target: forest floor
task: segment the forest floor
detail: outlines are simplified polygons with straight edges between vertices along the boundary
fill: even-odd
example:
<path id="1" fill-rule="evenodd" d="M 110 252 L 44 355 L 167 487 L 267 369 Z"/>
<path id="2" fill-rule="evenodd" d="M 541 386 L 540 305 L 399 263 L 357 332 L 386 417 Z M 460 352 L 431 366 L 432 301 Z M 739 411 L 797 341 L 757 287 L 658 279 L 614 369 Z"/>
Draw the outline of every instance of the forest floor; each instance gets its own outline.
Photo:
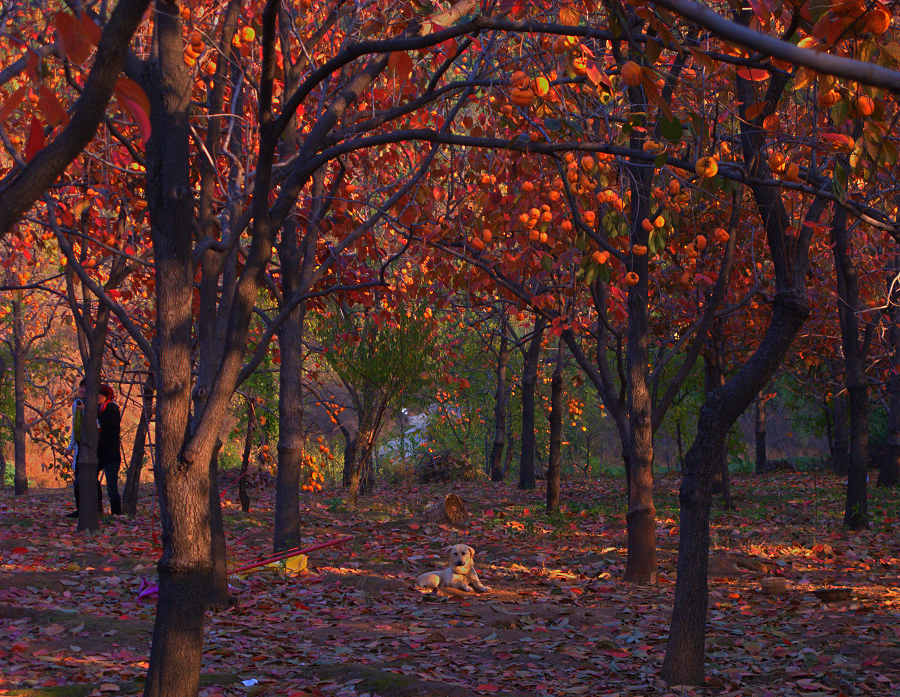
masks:
<path id="1" fill-rule="evenodd" d="M 235 606 L 208 616 L 201 695 L 464 697 L 468 695 L 607 695 L 884 696 L 900 693 L 900 542 L 897 492 L 870 489 L 871 529 L 854 534 L 841 529 L 842 482 L 824 473 L 777 473 L 765 477 L 737 476 L 733 483 L 736 511 L 714 510 L 706 687 L 668 687 L 658 679 L 673 596 L 678 535 L 677 480 L 670 476 L 657 481 L 660 583 L 649 588 L 624 583 L 625 546 L 623 480 L 568 480 L 562 485 L 566 512 L 550 518 L 543 513 L 542 489 L 523 493 L 512 486 L 471 483 L 448 486 L 395 485 L 381 490 L 354 510 L 344 506 L 339 489 L 303 495 L 303 540 L 312 544 L 352 534 L 351 543 L 311 552 L 306 575 L 268 568 L 231 581 Z M 90 537 L 75 533 L 70 489 L 36 490 L 17 500 L 6 490 L 0 495 L 0 695 L 36 696 L 139 695 L 147 666 L 155 602 L 137 598 L 142 581 L 154 581 L 159 539 L 156 505 L 148 486 L 137 519 L 106 519 L 100 533 Z M 263 557 L 271 546 L 272 496 L 258 496 L 249 515 L 241 512 L 229 487 L 223 497 L 231 565 Z M 491 592 L 464 597 L 422 593 L 411 586 L 416 574 L 443 566 L 446 546 L 460 541 L 475 547 L 477 570 Z M 420 511 L 451 489 L 462 497 L 471 515 L 464 530 L 422 521 Z M 772 594 L 761 591 L 760 580 L 766 576 L 784 576 L 788 589 Z M 824 603 L 813 591 L 837 587 L 850 589 L 847 599 Z"/>

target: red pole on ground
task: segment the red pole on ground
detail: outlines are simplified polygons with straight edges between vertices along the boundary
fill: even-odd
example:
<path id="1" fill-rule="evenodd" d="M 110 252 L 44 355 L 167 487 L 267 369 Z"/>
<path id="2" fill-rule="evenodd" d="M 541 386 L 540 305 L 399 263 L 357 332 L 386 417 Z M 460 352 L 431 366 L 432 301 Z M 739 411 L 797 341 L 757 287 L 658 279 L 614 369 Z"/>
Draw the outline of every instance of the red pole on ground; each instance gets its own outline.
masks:
<path id="1" fill-rule="evenodd" d="M 295 548 L 287 550 L 255 562 L 235 568 L 230 572 L 231 574 L 240 573 L 301 554 L 311 552 L 320 549 L 338 545 L 345 543 L 353 539 L 351 535 L 345 537 L 304 548 Z"/>

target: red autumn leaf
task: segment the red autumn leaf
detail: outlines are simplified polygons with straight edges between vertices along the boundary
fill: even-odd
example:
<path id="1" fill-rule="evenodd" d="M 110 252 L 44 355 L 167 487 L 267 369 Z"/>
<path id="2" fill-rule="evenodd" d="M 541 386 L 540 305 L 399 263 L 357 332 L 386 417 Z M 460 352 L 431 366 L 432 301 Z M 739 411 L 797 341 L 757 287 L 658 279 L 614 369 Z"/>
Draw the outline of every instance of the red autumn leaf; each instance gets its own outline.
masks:
<path id="1" fill-rule="evenodd" d="M 59 11 L 54 17 L 54 22 L 56 27 L 58 44 L 68 59 L 77 64 L 83 63 L 90 55 L 92 46 L 75 16 L 65 11 Z"/>
<path id="2" fill-rule="evenodd" d="M 37 116 L 33 116 L 30 124 L 28 137 L 25 150 L 25 157 L 26 161 L 30 161 L 44 146 L 45 142 L 44 135 L 44 129 L 43 125 Z"/>
<path id="3" fill-rule="evenodd" d="M 94 21 L 87 13 L 81 13 L 78 18 L 79 27 L 83 35 L 91 45 L 96 46 L 100 40 L 102 32 L 98 25 Z"/>
<path id="4" fill-rule="evenodd" d="M 137 123 L 144 146 L 151 136 L 151 126 L 149 118 L 149 100 L 140 85 L 135 81 L 123 76 L 118 79 L 114 91 L 115 96 L 122 108 L 128 111 Z"/>
<path id="5" fill-rule="evenodd" d="M 66 110 L 59 101 L 54 92 L 45 86 L 41 86 L 39 90 L 39 96 L 38 107 L 50 128 L 68 120 L 68 116 Z"/>
<path id="6" fill-rule="evenodd" d="M 388 60 L 388 68 L 394 77 L 402 82 L 409 81 L 413 66 L 412 60 L 406 51 L 397 51 L 391 53 Z"/>
<path id="7" fill-rule="evenodd" d="M 31 80 L 37 81 L 41 78 L 38 73 L 39 57 L 34 51 L 28 50 L 25 69 Z"/>
<path id="8" fill-rule="evenodd" d="M 757 82 L 768 80 L 770 76 L 768 70 L 752 68 L 742 67 L 737 69 L 737 75 L 742 79 Z"/>

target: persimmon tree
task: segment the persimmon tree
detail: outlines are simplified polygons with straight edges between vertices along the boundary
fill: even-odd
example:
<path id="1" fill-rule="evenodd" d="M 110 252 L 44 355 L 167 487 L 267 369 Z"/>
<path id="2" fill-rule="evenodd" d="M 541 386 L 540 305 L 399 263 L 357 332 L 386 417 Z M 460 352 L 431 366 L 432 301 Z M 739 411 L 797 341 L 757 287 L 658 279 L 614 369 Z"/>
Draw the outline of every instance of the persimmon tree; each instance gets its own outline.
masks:
<path id="1" fill-rule="evenodd" d="M 150 333 L 82 267 L 72 265 L 79 278 L 135 338 L 156 377 L 156 478 L 163 535 L 159 601 L 145 695 L 197 694 L 205 610 L 223 597 L 225 553 L 216 485 L 215 456 L 231 397 L 289 314 L 355 256 L 354 244 L 386 217 L 409 228 L 407 238 L 468 259 L 557 330 L 595 384 L 618 428 L 629 473 L 629 578 L 649 582 L 655 573 L 655 525 L 652 495 L 652 434 L 670 397 L 667 388 L 653 404 L 648 368 L 653 268 L 664 276 L 700 268 L 712 289 L 701 313 L 684 308 L 688 339 L 668 347 L 694 361 L 703 344 L 714 298 L 725 293 L 730 252 L 706 256 L 690 222 L 724 229 L 748 201 L 721 195 L 723 179 L 750 186 L 767 238 L 775 289 L 769 329 L 755 354 L 706 402 L 686 465 L 678 587 L 666 677 L 677 682 L 701 681 L 708 539 L 710 452 L 719 450 L 723 433 L 779 363 L 805 314 L 805 248 L 814 224 L 834 198 L 857 214 L 861 204 L 841 198 L 797 165 L 783 182 L 758 156 L 766 145 L 761 122 L 781 92 L 762 99 L 753 94 L 755 83 L 781 84 L 792 73 L 755 54 L 737 55 L 653 6 L 612 5 L 608 8 L 462 2 L 429 16 L 406 2 L 394 7 L 265 3 L 183 6 L 159 0 L 126 67 L 131 80 L 122 99 L 136 106 L 125 132 L 149 134 L 145 154 L 118 142 L 146 171 L 144 190 L 150 217 L 156 321 Z M 434 189 L 414 186 L 420 171 L 467 171 L 472 150 L 548 155 L 559 182 L 538 191 L 490 189 L 497 225 L 482 225 L 465 199 L 482 193 L 476 185 L 446 190 L 454 226 L 444 225 L 428 198 Z M 344 182 L 357 186 L 364 209 L 331 238 L 307 245 L 320 265 L 296 286 L 282 286 L 279 315 L 263 332 L 245 363 L 267 269 L 307 243 L 298 223 L 296 243 L 281 236 L 300 202 L 348 197 Z M 684 0 L 664 3 L 712 31 L 784 61 L 895 90 L 897 71 L 770 37 Z M 396 168 L 391 192 L 367 189 L 379 176 L 344 171 L 355 153 L 377 151 L 369 164 Z M 293 20 L 292 36 L 313 59 L 297 63 L 296 82 L 284 78 L 285 48 L 279 45 L 279 26 Z M 505 229 L 510 208 L 522 203 L 524 218 L 503 252 L 490 247 L 484 231 Z M 793 243 L 781 190 L 800 191 L 814 214 L 797 215 L 798 243 Z M 681 192 L 655 197 L 654 179 L 661 171 L 692 186 L 686 200 Z M 586 359 L 576 331 L 594 324 L 600 362 Z M 731 161 L 720 150 L 720 120 L 730 122 L 731 149 L 744 157 Z M 622 366 L 617 390 L 606 349 L 619 343 Z M 555 190 L 568 213 L 530 201 Z M 709 200 L 711 210 L 686 211 L 684 225 L 676 224 L 678 207 Z M 508 175 L 516 158 L 503 156 L 493 162 L 498 179 Z M 60 207 L 61 239 L 73 232 Z M 716 113 L 719 105 L 738 103 L 741 112 Z M 686 68 L 710 78 L 685 83 Z M 732 65 L 738 69 L 737 92 L 729 91 Z M 567 301 L 588 291 L 590 304 Z M 195 330 L 203 351 L 191 352 Z M 677 234 L 696 239 L 691 248 Z M 551 223 L 565 235 L 550 236 Z"/>

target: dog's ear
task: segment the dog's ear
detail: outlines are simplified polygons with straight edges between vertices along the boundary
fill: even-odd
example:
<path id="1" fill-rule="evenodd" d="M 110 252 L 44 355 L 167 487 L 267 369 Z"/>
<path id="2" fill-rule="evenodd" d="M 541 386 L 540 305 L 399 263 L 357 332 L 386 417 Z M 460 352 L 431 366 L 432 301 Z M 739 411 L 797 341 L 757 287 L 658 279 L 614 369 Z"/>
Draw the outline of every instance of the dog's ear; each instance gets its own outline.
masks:
<path id="1" fill-rule="evenodd" d="M 475 555 L 475 549 L 470 546 L 466 546 L 466 548 L 471 556 L 473 559 Z"/>

